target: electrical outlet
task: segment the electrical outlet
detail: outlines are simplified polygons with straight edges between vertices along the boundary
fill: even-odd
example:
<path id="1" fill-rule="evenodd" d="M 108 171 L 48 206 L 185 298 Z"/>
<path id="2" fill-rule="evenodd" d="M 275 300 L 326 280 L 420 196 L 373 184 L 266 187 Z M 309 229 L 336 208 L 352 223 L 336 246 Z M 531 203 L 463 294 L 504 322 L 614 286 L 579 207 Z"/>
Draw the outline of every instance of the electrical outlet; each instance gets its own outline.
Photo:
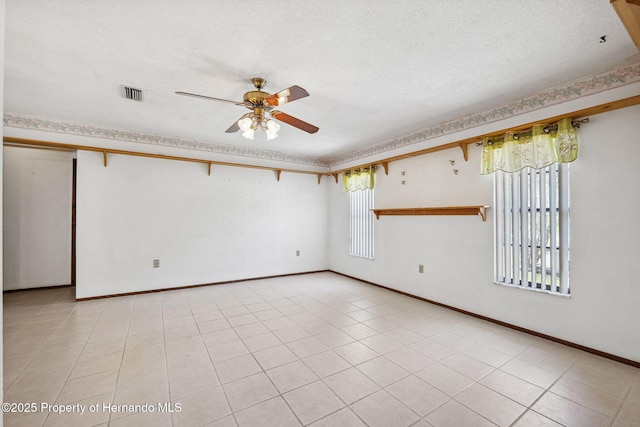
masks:
<path id="1" fill-rule="evenodd" d="M 420 273 L 424 273 L 424 266 L 423 264 L 419 264 L 418 272 Z"/>
<path id="2" fill-rule="evenodd" d="M 154 259 L 153 262 L 153 268 L 159 268 L 160 266 L 160 260 L 158 259 Z"/>
<path id="3" fill-rule="evenodd" d="M 296 255 L 297 257 L 300 256 L 300 250 L 296 250 Z"/>

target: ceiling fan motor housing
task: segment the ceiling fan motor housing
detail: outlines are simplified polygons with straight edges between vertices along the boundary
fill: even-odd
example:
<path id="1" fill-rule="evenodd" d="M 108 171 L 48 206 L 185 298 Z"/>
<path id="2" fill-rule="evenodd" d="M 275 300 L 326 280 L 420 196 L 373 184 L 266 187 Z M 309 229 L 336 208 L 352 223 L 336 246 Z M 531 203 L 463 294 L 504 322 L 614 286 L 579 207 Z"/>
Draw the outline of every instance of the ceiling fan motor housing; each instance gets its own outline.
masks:
<path id="1" fill-rule="evenodd" d="M 268 93 L 260 91 L 251 91 L 244 94 L 243 98 L 245 102 L 249 102 L 255 106 L 263 106 L 263 100 L 268 97 L 272 95 Z"/>

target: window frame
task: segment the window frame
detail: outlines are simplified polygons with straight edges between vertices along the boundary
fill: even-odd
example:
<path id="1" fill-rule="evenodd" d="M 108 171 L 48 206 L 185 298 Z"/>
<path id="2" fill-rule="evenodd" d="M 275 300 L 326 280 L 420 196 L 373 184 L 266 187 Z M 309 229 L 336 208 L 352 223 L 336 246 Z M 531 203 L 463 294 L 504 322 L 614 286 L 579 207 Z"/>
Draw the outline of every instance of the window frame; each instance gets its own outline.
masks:
<path id="1" fill-rule="evenodd" d="M 556 163 L 545 168 L 537 169 L 526 167 L 519 172 L 509 173 L 497 171 L 494 176 L 494 283 L 556 295 L 571 296 L 569 275 L 570 253 L 569 233 L 570 229 L 569 165 L 565 163 Z M 526 207 L 521 201 L 526 199 Z M 544 234 L 544 242 L 540 241 Z M 523 235 L 526 240 L 523 245 Z M 543 211 L 549 215 L 542 215 Z"/>

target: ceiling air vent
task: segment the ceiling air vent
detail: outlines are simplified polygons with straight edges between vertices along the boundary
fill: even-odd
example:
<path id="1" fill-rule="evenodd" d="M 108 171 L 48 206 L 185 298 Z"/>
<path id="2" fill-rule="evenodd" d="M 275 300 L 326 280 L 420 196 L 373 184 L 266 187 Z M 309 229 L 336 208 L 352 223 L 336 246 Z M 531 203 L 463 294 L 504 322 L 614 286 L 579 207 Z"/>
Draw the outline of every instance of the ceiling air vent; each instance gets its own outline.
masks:
<path id="1" fill-rule="evenodd" d="M 138 101 L 142 101 L 142 90 L 126 86 L 123 86 L 124 93 L 124 97 L 131 100 Z"/>

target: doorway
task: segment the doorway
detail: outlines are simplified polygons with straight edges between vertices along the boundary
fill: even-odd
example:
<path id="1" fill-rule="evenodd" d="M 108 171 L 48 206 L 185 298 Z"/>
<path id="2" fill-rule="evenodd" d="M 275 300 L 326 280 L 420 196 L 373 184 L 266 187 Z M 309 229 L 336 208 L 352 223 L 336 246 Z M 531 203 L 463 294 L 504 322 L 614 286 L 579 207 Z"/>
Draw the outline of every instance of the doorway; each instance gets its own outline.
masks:
<path id="1" fill-rule="evenodd" d="M 72 197 L 71 220 L 71 286 L 75 287 L 76 283 L 76 201 L 77 169 L 77 160 L 76 158 L 73 159 L 72 178 Z"/>

